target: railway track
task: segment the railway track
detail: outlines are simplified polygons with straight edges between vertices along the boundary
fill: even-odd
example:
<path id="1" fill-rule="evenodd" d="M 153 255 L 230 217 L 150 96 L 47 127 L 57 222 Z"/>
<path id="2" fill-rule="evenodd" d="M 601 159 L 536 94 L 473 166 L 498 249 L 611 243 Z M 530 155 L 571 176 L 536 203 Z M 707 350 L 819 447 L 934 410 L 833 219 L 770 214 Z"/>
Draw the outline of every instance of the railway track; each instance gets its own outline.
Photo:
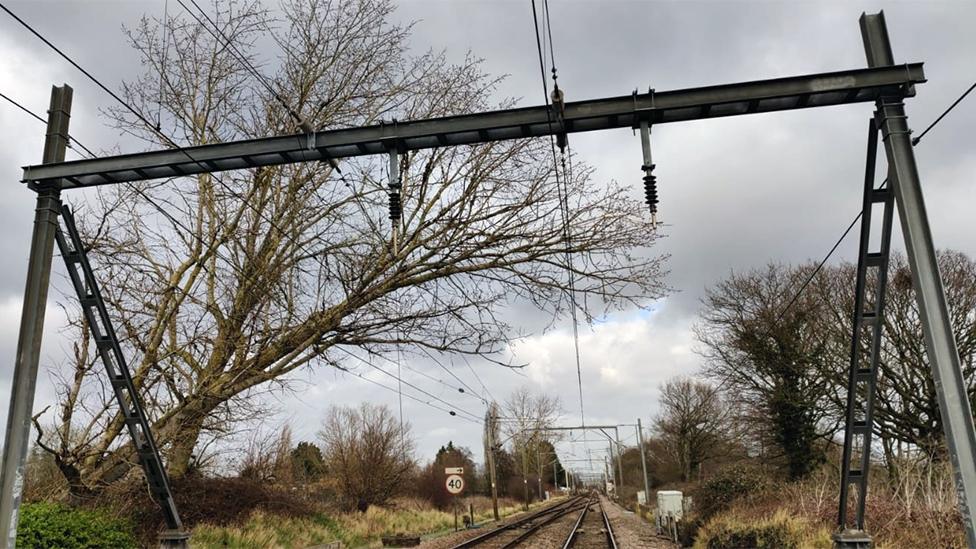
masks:
<path id="1" fill-rule="evenodd" d="M 592 499 L 588 496 L 574 496 L 565 501 L 533 513 L 507 524 L 493 529 L 456 545 L 451 549 L 466 549 L 470 548 L 487 549 L 507 549 L 522 545 L 537 532 L 561 518 L 569 514 L 582 509 L 589 504 Z"/>
<path id="2" fill-rule="evenodd" d="M 517 547 L 541 547 L 539 537 L 563 540 L 559 543 L 543 544 L 547 547 L 557 547 L 583 549 L 617 549 L 617 545 L 610 522 L 602 506 L 600 499 L 595 495 L 590 495 L 573 497 L 564 502 L 544 509 L 455 545 L 452 549 L 507 549 Z M 567 524 L 563 517 L 576 518 L 568 522 L 569 530 L 568 534 L 564 533 Z M 539 535 L 544 529 L 546 534 Z"/>
<path id="3" fill-rule="evenodd" d="M 617 549 L 618 547 L 611 523 L 603 507 L 600 497 L 594 496 L 588 500 L 587 504 L 581 511 L 563 545 L 563 549 Z"/>

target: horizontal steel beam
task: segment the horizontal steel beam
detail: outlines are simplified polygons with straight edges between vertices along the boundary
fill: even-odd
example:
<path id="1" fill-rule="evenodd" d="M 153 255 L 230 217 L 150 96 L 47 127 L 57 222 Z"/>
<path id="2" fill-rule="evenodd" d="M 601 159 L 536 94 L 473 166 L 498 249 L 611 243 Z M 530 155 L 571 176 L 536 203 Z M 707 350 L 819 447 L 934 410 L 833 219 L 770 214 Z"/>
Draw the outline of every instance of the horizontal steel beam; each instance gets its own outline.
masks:
<path id="1" fill-rule="evenodd" d="M 24 181 L 32 184 L 60 181 L 62 188 L 83 187 L 283 164 L 386 153 L 391 150 L 405 151 L 625 127 L 636 127 L 642 119 L 656 124 L 757 113 L 875 101 L 882 96 L 913 96 L 913 84 L 925 82 L 922 63 L 879 67 L 678 90 L 655 92 L 567 103 L 561 125 L 546 106 L 509 109 L 466 115 L 376 125 L 173 149 L 24 167 Z"/>
<path id="2" fill-rule="evenodd" d="M 586 430 L 613 429 L 620 425 L 593 425 L 591 426 L 565 426 L 549 427 L 527 428 L 526 431 L 563 431 Z"/>

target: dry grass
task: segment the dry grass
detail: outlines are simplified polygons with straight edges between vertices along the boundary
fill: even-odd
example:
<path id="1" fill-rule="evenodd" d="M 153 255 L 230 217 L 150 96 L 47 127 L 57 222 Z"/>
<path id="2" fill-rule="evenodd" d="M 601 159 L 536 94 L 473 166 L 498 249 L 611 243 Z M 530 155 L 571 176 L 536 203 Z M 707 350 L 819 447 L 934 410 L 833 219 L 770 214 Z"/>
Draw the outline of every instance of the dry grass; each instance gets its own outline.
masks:
<path id="1" fill-rule="evenodd" d="M 962 548 L 966 546 L 961 520 L 956 507 L 957 503 L 951 470 L 947 464 L 905 464 L 902 468 L 897 481 L 889 480 L 880 467 L 871 480 L 866 509 L 866 529 L 874 537 L 876 549 L 913 549 L 921 547 Z M 837 521 L 838 477 L 836 471 L 826 467 L 805 481 L 780 485 L 762 496 L 737 503 L 728 513 L 720 515 L 718 519 L 731 517 L 743 523 L 763 521 L 778 515 L 807 522 L 813 526 L 833 531 Z"/>
<path id="2" fill-rule="evenodd" d="M 396 501 L 393 506 L 385 508 L 371 507 L 364 513 L 353 512 L 330 515 L 319 513 L 311 517 L 282 517 L 259 511 L 252 513 L 246 522 L 239 526 L 225 526 L 202 524 L 194 528 L 192 541 L 195 548 L 205 549 L 210 548 L 271 548 L 304 547 L 338 541 L 349 547 L 370 546 L 377 545 L 381 536 L 396 533 L 427 534 L 454 529 L 454 514 L 436 510 L 425 500 L 403 498 Z M 479 523 L 492 519 L 491 500 L 482 496 L 465 499 L 464 508 L 469 501 L 475 505 L 475 518 Z M 500 514 L 506 516 L 519 512 L 522 508 L 512 500 L 500 501 Z"/>
<path id="3" fill-rule="evenodd" d="M 757 519 L 753 517 L 743 517 L 734 511 L 720 514 L 709 521 L 700 529 L 694 546 L 695 549 L 730 549 L 744 547 L 760 549 L 829 549 L 834 546 L 828 529 L 805 518 L 792 516 L 784 511 L 779 511 L 768 517 Z"/>

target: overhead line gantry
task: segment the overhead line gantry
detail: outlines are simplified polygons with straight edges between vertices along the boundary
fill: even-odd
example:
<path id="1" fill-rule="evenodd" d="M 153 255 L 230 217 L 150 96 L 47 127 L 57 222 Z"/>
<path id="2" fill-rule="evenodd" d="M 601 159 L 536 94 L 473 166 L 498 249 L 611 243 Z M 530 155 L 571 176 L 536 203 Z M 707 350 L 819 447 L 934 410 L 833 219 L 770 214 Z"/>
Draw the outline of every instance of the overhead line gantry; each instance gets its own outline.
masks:
<path id="1" fill-rule="evenodd" d="M 875 103 L 869 143 L 883 144 L 887 156 L 890 196 L 873 187 L 866 176 L 864 208 L 878 202 L 897 206 L 950 455 L 955 470 L 961 513 L 970 549 L 976 549 L 973 512 L 976 501 L 976 432 L 949 316 L 902 99 L 915 96 L 915 84 L 926 82 L 921 63 L 894 64 L 883 13 L 860 16 L 861 31 L 869 68 L 668 91 L 640 93 L 617 97 L 565 103 L 558 116 L 552 117 L 551 105 L 500 110 L 483 113 L 322 131 L 64 162 L 69 106 L 55 108 L 53 100 L 45 164 L 25 166 L 23 179 L 38 196 L 14 376 L 0 489 L 0 535 L 8 536 L 14 531 L 29 430 L 53 250 L 62 190 L 310 161 L 328 161 L 366 155 L 394 155 L 416 150 L 554 135 L 563 139 L 570 133 L 617 128 L 640 129 L 644 133 L 657 124 L 867 102 Z M 877 343 L 881 329 L 873 331 L 873 350 L 864 362 L 856 356 L 858 333 L 854 337 L 850 374 L 841 504 L 836 545 L 845 548 L 867 547 L 871 540 L 864 532 L 864 505 L 870 461 L 871 413 L 877 368 Z M 859 288 L 867 270 L 887 265 L 887 246 L 881 256 L 863 246 L 859 258 Z M 881 306 L 871 311 L 854 311 L 855 325 L 881 326 Z M 855 520 L 847 521 L 848 484 L 855 487 Z M 650 147 L 646 147 L 642 169 L 647 176 Z M 883 230 L 882 239 L 886 245 L 892 231 Z M 63 97 L 68 87 L 55 89 Z"/>
<path id="2" fill-rule="evenodd" d="M 914 96 L 913 85 L 925 82 L 922 63 L 913 63 L 668 91 L 652 91 L 623 96 L 566 103 L 562 120 L 552 119 L 546 106 L 506 109 L 474 114 L 412 121 L 392 121 L 370 126 L 322 131 L 122 155 L 93 159 L 27 166 L 24 170 L 24 180 L 36 188 L 50 182 L 66 189 L 320 160 L 335 159 L 471 144 L 618 128 L 637 128 L 642 120 L 652 125 L 713 118 L 875 101 L 885 95 Z"/>

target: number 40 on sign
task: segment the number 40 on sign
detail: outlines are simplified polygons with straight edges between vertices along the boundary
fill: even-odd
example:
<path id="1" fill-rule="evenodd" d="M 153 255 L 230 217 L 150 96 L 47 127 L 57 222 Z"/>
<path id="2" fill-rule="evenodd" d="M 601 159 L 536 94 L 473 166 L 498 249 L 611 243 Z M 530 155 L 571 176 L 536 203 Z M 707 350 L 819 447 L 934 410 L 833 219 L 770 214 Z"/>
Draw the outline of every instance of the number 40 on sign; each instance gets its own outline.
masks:
<path id="1" fill-rule="evenodd" d="M 453 474 L 446 477 L 446 487 L 447 491 L 451 494 L 456 495 L 460 494 L 463 490 L 465 485 L 464 480 L 460 475 Z"/>

